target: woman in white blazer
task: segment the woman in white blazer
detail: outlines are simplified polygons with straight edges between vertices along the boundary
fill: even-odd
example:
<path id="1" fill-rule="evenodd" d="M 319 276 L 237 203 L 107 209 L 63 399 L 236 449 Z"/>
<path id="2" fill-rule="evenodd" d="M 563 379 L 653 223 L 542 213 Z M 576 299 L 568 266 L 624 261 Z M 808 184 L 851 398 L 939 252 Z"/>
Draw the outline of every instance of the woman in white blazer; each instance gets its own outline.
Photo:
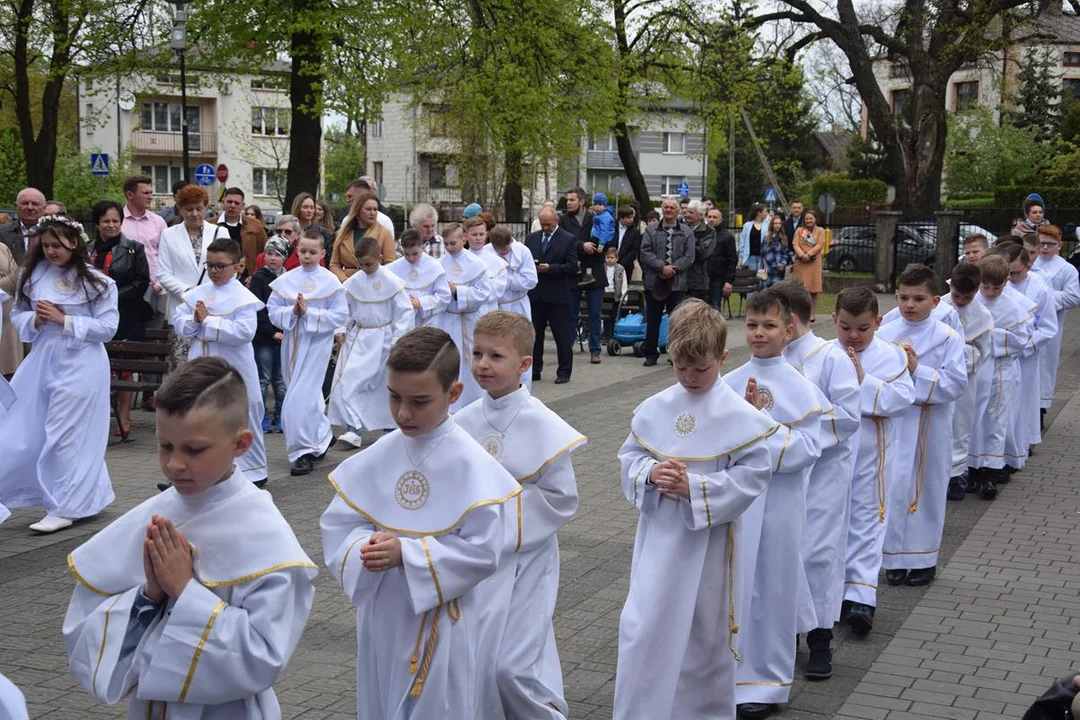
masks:
<path id="1" fill-rule="evenodd" d="M 184 293 L 208 280 L 205 269 L 206 249 L 216 237 L 230 237 L 227 228 L 209 223 L 204 218 L 209 196 L 201 186 L 191 184 L 184 187 L 176 195 L 176 203 L 183 222 L 166 229 L 161 235 L 158 251 L 158 281 L 166 293 L 166 318 L 171 318 L 173 311 L 183 300 Z M 171 366 L 175 368 L 187 360 L 191 340 L 173 336 Z"/>

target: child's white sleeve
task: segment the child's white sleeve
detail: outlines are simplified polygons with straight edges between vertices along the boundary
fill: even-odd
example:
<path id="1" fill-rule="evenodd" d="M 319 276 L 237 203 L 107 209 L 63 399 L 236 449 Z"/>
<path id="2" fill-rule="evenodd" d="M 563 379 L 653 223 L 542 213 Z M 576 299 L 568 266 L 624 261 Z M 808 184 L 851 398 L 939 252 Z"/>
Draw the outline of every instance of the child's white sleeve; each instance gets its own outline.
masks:
<path id="1" fill-rule="evenodd" d="M 203 325 L 194 320 L 194 310 L 185 302 L 181 302 L 175 309 L 171 319 L 171 323 L 176 334 L 182 337 L 189 338 L 197 338 Z"/>
<path id="2" fill-rule="evenodd" d="M 819 439 L 821 428 L 821 410 L 816 410 L 809 416 L 789 425 L 781 425 L 777 432 L 769 438 L 768 443 L 771 459 L 773 473 L 788 473 L 804 469 L 813 465 L 821 455 L 821 447 Z"/>
<path id="3" fill-rule="evenodd" d="M 527 262 L 522 263 L 518 268 L 508 268 L 508 281 L 507 292 L 519 295 L 525 293 L 534 288 L 538 283 L 538 276 L 535 264 L 530 258 Z"/>
<path id="4" fill-rule="evenodd" d="M 324 561 L 353 604 L 358 605 L 376 590 L 384 573 L 367 571 L 363 565 L 360 550 L 376 531 L 376 527 L 365 518 L 356 513 L 340 496 L 336 495 L 320 519 L 320 526 L 322 537 Z"/>
<path id="5" fill-rule="evenodd" d="M 271 292 L 266 304 L 268 316 L 271 323 L 283 331 L 290 330 L 295 326 L 297 317 L 294 311 L 295 306 L 295 302 L 288 299 L 276 292 Z"/>
<path id="6" fill-rule="evenodd" d="M 954 401 L 964 393 L 968 381 L 965 357 L 965 344 L 961 335 L 953 333 L 944 344 L 942 361 L 937 368 L 920 362 L 913 375 L 915 403 L 944 404 Z"/>
<path id="7" fill-rule="evenodd" d="M 522 552 L 530 550 L 538 546 L 561 529 L 577 510 L 579 502 L 575 474 L 570 453 L 564 452 L 543 469 L 536 478 L 522 483 L 522 491 L 516 502 L 516 510 L 520 519 L 517 529 L 517 550 Z"/>
<path id="8" fill-rule="evenodd" d="M 206 340 L 229 345 L 243 345 L 253 342 L 257 327 L 257 312 L 252 305 L 237 310 L 227 317 L 221 316 L 208 316 L 201 326 L 201 337 Z"/>
<path id="9" fill-rule="evenodd" d="M 140 591 L 139 586 L 121 594 L 109 596 L 93 592 L 79 582 L 69 603 L 62 630 L 67 650 L 71 674 L 90 695 L 107 704 L 114 704 L 123 699 L 138 679 L 139 670 L 134 663 L 136 652 L 124 656 L 121 652 L 127 632 L 128 622 L 135 599 Z"/>
<path id="10" fill-rule="evenodd" d="M 229 604 L 193 578 L 162 620 L 165 624 L 148 666 L 139 675 L 138 698 L 204 705 L 216 705 L 249 698 L 271 687 L 281 674 L 299 642 L 313 602 L 314 588 L 304 569 L 290 569 L 267 574 L 233 589 L 235 604 Z"/>
<path id="11" fill-rule="evenodd" d="M 411 304 L 410 297 L 406 290 L 402 289 L 391 298 L 393 315 L 392 322 L 393 330 L 391 342 L 395 342 L 406 333 L 413 329 L 415 325 L 415 312 Z"/>
<path id="12" fill-rule="evenodd" d="M 63 333 L 88 343 L 106 343 L 114 336 L 119 324 L 118 297 L 115 284 L 109 283 L 107 287 L 91 304 L 92 315 L 88 316 L 72 315 L 66 315 Z"/>
<path id="13" fill-rule="evenodd" d="M 905 366 L 896 377 L 887 379 L 865 374 L 860 386 L 861 400 L 861 411 L 863 416 L 884 417 L 895 417 L 904 413 L 914 400 L 915 389 L 910 374 Z"/>
<path id="14" fill-rule="evenodd" d="M 10 312 L 12 324 L 19 338 L 23 342 L 33 342 L 37 337 L 39 330 L 34 324 L 36 313 L 33 305 L 20 297 L 12 305 Z"/>
<path id="15" fill-rule="evenodd" d="M 492 296 L 493 290 L 492 284 L 486 269 L 469 285 L 461 284 L 456 286 L 456 308 L 458 312 L 476 312 Z"/>
<path id="16" fill-rule="evenodd" d="M 303 317 L 304 329 L 308 332 L 314 334 L 332 333 L 346 323 L 349 317 L 349 310 L 344 291 L 335 294 L 325 308 L 309 306 Z"/>
<path id="17" fill-rule="evenodd" d="M 643 514 L 650 514 L 656 509 L 660 494 L 655 486 L 649 482 L 651 471 L 660 461 L 640 443 L 634 434 L 630 433 L 618 453 L 621 467 L 621 480 L 624 497 Z"/>
<path id="18" fill-rule="evenodd" d="M 451 292 L 447 281 L 445 275 L 440 275 L 434 283 L 431 289 L 431 293 L 422 296 L 418 298 L 421 306 L 421 318 L 426 321 L 439 314 L 445 311 L 452 300 Z"/>
<path id="19" fill-rule="evenodd" d="M 689 503 L 680 502 L 685 508 L 684 515 L 685 525 L 692 530 L 706 530 L 736 520 L 767 487 L 773 472 L 768 438 L 763 437 L 719 460 L 727 465 L 707 474 L 689 472 Z M 772 437 L 784 432 L 787 428 L 780 426 L 777 432 L 771 432 Z"/>

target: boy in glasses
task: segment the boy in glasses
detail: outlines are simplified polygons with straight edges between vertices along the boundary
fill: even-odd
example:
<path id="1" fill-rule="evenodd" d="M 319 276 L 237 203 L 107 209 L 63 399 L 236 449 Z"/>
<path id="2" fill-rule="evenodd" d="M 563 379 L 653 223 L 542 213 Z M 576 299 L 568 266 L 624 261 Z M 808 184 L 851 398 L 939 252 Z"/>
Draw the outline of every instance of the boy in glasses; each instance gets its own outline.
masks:
<path id="1" fill-rule="evenodd" d="M 1041 276 L 1051 288 L 1057 313 L 1058 328 L 1064 328 L 1066 310 L 1080 306 L 1080 277 L 1076 268 L 1060 256 L 1062 237 L 1061 228 L 1048 224 L 1039 228 L 1037 233 L 1038 255 L 1034 261 L 1032 269 Z M 1058 333 L 1048 341 L 1039 357 L 1041 398 L 1040 403 L 1043 415 L 1050 408 L 1054 394 L 1063 333 Z"/>

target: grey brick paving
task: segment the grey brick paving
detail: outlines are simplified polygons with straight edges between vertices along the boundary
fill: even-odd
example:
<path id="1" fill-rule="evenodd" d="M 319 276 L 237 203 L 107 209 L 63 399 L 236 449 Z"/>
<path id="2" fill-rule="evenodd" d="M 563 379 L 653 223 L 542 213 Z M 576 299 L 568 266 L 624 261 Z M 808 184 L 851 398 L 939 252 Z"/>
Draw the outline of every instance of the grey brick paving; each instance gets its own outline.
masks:
<path id="1" fill-rule="evenodd" d="M 1076 662 L 1080 624 L 1080 573 L 1072 563 L 1080 542 L 1071 536 L 1078 512 L 1072 477 L 1080 452 L 1068 442 L 1080 428 L 1080 399 L 1069 401 L 1080 372 L 1073 369 L 1080 358 L 1080 321 L 1069 324 L 1055 423 L 1040 452 L 994 504 L 973 500 L 950 504 L 939 580 L 927 590 L 883 588 L 875 632 L 865 639 L 851 639 L 843 628 L 837 630 L 834 678 L 814 685 L 797 680 L 783 718 L 1016 718 L 1033 696 Z M 620 495 L 615 454 L 625 435 L 634 406 L 672 381 L 670 368 L 646 369 L 626 354 L 591 367 L 585 354 L 577 354 L 572 383 L 555 387 L 548 377 L 534 392 L 591 439 L 575 459 L 582 507 L 560 536 L 562 555 L 561 589 L 555 624 L 573 718 L 610 718 L 616 658 L 618 618 L 626 592 L 636 515 Z M 59 629 L 72 585 L 63 558 L 92 533 L 152 493 L 158 477 L 150 414 L 135 413 L 137 444 L 110 447 L 107 457 L 118 499 L 102 516 L 50 537 L 32 537 L 24 527 L 38 517 L 37 511 L 19 510 L 0 530 L 0 594 L 5 610 L 0 632 L 0 669 L 25 691 L 33 718 L 118 718 L 124 710 L 95 704 L 69 677 Z M 296 655 L 276 687 L 286 718 L 341 720 L 355 717 L 355 630 L 352 610 L 328 573 L 319 575 L 314 610 Z M 312 558 L 321 559 L 317 519 L 333 495 L 321 472 L 301 479 L 289 478 L 281 436 L 268 436 L 272 493 Z M 732 368 L 746 359 L 740 323 L 731 325 Z M 338 463 L 348 454 L 334 449 L 329 458 Z"/>

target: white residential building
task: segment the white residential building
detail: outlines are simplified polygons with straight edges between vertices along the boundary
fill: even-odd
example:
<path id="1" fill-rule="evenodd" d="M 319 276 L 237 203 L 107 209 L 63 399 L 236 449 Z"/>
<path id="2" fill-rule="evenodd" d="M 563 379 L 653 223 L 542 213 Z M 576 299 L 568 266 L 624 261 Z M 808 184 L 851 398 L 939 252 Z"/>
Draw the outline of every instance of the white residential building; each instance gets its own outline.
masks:
<path id="1" fill-rule="evenodd" d="M 287 93 L 289 74 L 287 63 L 277 63 L 265 72 L 254 75 L 222 73 L 201 68 L 190 60 L 187 74 L 187 96 L 190 178 L 194 183 L 193 169 L 201 164 L 226 165 L 229 176 L 225 185 L 239 187 L 245 192 L 248 201 L 272 212 L 281 208 L 289 155 L 290 100 Z M 172 183 L 183 178 L 180 73 L 174 65 L 157 73 L 128 76 L 116 84 L 79 83 L 79 140 L 83 152 L 105 152 L 112 158 L 130 154 L 130 171 L 147 175 L 153 180 L 156 205 L 170 205 Z M 223 186 L 217 184 L 208 188 L 213 203 Z"/>

